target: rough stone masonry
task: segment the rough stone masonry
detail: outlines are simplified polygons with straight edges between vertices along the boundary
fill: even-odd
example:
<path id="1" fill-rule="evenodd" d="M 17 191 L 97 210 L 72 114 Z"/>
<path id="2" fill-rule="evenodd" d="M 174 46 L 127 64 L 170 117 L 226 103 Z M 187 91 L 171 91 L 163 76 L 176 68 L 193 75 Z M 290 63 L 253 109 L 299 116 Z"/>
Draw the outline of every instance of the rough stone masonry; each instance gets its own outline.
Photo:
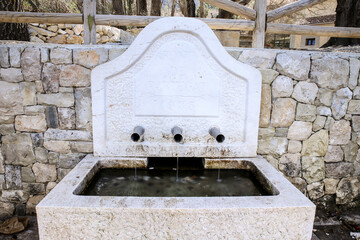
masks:
<path id="1" fill-rule="evenodd" d="M 314 202 L 321 204 L 334 198 L 337 204 L 350 205 L 355 203 L 360 194 L 360 80 L 359 76 L 360 62 L 360 54 L 309 52 L 278 50 L 266 50 L 227 48 L 228 52 L 235 58 L 259 69 L 263 76 L 261 112 L 260 121 L 258 154 L 262 155 L 277 169 Z M 33 214 L 37 203 L 87 154 L 92 152 L 92 134 L 90 77 L 91 69 L 120 55 L 126 50 L 126 46 L 86 46 L 39 44 L 0 44 L 0 217 L 16 214 Z"/>

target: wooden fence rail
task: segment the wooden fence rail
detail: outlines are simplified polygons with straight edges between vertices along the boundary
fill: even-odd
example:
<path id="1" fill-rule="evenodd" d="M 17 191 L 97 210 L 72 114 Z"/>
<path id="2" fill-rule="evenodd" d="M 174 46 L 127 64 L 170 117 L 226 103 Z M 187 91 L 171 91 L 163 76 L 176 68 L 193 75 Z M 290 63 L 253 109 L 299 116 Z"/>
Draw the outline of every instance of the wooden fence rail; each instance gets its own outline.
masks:
<path id="1" fill-rule="evenodd" d="M 271 11 L 266 14 L 266 0 L 256 0 L 255 6 L 255 10 L 251 9 L 229 0 L 200 0 L 215 6 L 244 17 L 252 20 L 217 19 L 198 18 L 208 24 L 212 29 L 225 30 L 234 30 L 253 31 L 253 47 L 260 48 L 264 48 L 265 33 L 288 34 L 336 37 L 353 38 L 360 38 L 360 28 L 340 27 L 329 27 L 271 23 L 269 22 L 322 2 L 325 0 L 302 0 Z M 96 0 L 84 0 L 84 14 L 52 13 L 6 12 L 8 11 L 0 11 L 0 22 L 21 23 L 80 24 L 84 24 L 84 44 L 96 44 L 96 24 L 104 25 L 125 26 L 137 26 L 142 27 L 162 17 L 152 16 L 109 15 L 96 15 Z"/>

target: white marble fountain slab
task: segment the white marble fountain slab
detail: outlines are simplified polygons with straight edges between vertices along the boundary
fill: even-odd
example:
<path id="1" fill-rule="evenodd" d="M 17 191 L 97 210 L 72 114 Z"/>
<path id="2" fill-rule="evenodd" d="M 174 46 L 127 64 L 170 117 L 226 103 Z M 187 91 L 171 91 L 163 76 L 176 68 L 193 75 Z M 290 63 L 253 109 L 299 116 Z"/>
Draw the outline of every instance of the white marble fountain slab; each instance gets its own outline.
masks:
<path id="1" fill-rule="evenodd" d="M 248 168 L 260 171 L 260 176 L 272 185 L 274 196 L 224 197 L 131 197 L 91 196 L 75 195 L 83 190 L 88 181 L 100 167 L 120 167 L 145 167 L 147 158 L 139 158 L 135 159 L 96 157 L 89 155 L 80 162 L 46 197 L 37 207 L 37 211 L 40 239 L 58 240 L 69 239 L 95 239 L 108 240 L 119 239 L 123 240 L 132 239 L 186 239 L 190 240 L 227 239 L 260 240 L 310 240 L 315 211 L 315 206 L 264 159 L 260 157 L 256 158 L 236 159 L 206 160 L 205 167 L 240 168 Z"/>

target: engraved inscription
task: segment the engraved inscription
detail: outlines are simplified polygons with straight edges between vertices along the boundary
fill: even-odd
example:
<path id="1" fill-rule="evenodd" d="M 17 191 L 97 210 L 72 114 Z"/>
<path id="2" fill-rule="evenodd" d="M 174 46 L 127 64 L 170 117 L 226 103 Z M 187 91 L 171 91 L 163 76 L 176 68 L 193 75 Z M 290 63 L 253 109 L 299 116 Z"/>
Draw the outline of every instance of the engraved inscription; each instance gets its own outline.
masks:
<path id="1" fill-rule="evenodd" d="M 219 116 L 220 106 L 220 81 L 208 64 L 206 64 L 206 60 L 198 51 L 194 45 L 188 42 L 180 40 L 176 40 L 164 44 L 156 53 L 146 66 L 137 75 L 135 79 L 135 116 L 182 116 L 215 117 Z"/>

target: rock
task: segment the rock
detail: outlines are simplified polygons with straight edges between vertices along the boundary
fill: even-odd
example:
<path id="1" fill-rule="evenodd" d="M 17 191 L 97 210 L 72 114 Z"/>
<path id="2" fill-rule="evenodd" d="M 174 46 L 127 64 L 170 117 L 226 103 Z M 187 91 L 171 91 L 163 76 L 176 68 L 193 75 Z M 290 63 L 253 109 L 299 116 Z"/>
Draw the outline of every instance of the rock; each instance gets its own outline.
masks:
<path id="1" fill-rule="evenodd" d="M 43 40 L 38 37 L 34 36 L 30 36 L 30 42 L 40 43 L 44 43 L 44 40 Z"/>
<path id="2" fill-rule="evenodd" d="M 30 197 L 26 204 L 26 214 L 28 215 L 32 215 L 36 214 L 36 205 L 40 203 L 40 201 L 46 196 L 42 195 L 37 195 Z"/>
<path id="3" fill-rule="evenodd" d="M 346 145 L 350 141 L 351 133 L 351 129 L 349 121 L 343 120 L 339 120 L 341 121 L 335 121 L 334 123 L 330 129 L 330 144 L 333 145 Z"/>
<path id="4" fill-rule="evenodd" d="M 78 141 L 74 142 L 70 142 L 70 146 L 71 152 L 76 153 L 92 153 L 93 151 L 93 143 L 91 142 L 83 142 Z"/>
<path id="5" fill-rule="evenodd" d="M 0 217 L 3 219 L 7 218 L 11 216 L 13 216 L 15 208 L 14 209 L 14 204 L 10 203 L 8 203 L 0 202 Z"/>
<path id="6" fill-rule="evenodd" d="M 30 195 L 46 194 L 45 193 L 45 187 L 43 183 L 24 183 L 23 186 L 23 190 Z"/>
<path id="7" fill-rule="evenodd" d="M 109 61 L 113 60 L 114 59 L 123 54 L 126 50 L 125 48 L 111 48 L 113 49 L 109 49 Z M 229 54 L 233 56 L 236 59 L 238 59 L 240 52 L 238 51 L 230 51 L 230 53 L 228 49 Z M 262 82 L 265 83 L 264 78 L 265 78 L 262 70 L 260 68 L 260 70 L 262 74 L 263 80 Z M 271 75 L 270 74 L 269 72 L 266 76 L 269 80 L 270 76 L 267 77 L 267 75 Z M 235 53 L 232 52 L 236 52 L 236 57 L 235 54 Z M 267 70 L 271 70 L 269 69 L 264 69 Z M 270 81 L 269 85 L 271 83 Z"/>
<path id="8" fill-rule="evenodd" d="M 339 182 L 339 179 L 335 179 L 327 178 L 323 180 L 325 187 L 325 194 L 335 194 L 336 192 L 337 186 Z"/>
<path id="9" fill-rule="evenodd" d="M 14 116 L 1 116 L 0 114 L 0 124 L 10 124 L 14 123 Z"/>
<path id="10" fill-rule="evenodd" d="M 348 85 L 351 90 L 352 90 L 356 87 L 357 83 L 357 81 L 359 74 L 360 66 L 360 62 L 359 60 L 354 58 L 350 58 L 350 70 L 349 83 Z"/>
<path id="11" fill-rule="evenodd" d="M 15 128 L 17 131 L 30 132 L 42 132 L 46 131 L 47 127 L 47 125 L 44 114 L 39 114 L 37 115 L 30 116 L 24 115 L 18 115 L 15 119 Z"/>
<path id="12" fill-rule="evenodd" d="M 325 162 L 329 163 L 330 162 L 341 162 L 343 159 L 344 155 L 343 151 L 340 146 L 330 146 L 332 145 L 328 146 L 328 150 L 324 158 Z"/>
<path id="13" fill-rule="evenodd" d="M 265 155 L 270 154 L 274 156 L 278 157 L 285 153 L 287 149 L 288 141 L 286 138 L 278 137 L 274 137 L 272 138 L 268 138 L 259 140 L 258 143 L 258 149 L 257 153 L 259 154 L 263 154 Z"/>
<path id="14" fill-rule="evenodd" d="M 120 29 L 119 28 L 120 32 L 120 42 L 123 44 L 130 44 L 134 41 L 135 37 L 134 35 L 130 33 Z"/>
<path id="15" fill-rule="evenodd" d="M 42 28 L 37 27 L 30 25 L 28 25 L 28 27 L 34 30 L 39 34 L 47 37 L 51 37 L 56 36 L 56 33 L 55 33 L 51 31 L 46 30 Z"/>
<path id="16" fill-rule="evenodd" d="M 60 181 L 72 170 L 70 169 L 64 169 L 58 168 L 58 181 Z"/>
<path id="17" fill-rule="evenodd" d="M 324 160 L 322 157 L 304 156 L 302 158 L 302 170 L 303 172 L 302 177 L 306 180 L 308 184 L 315 182 L 321 181 L 325 176 L 325 165 Z"/>
<path id="18" fill-rule="evenodd" d="M 341 178 L 350 176 L 353 171 L 354 171 L 354 167 L 352 163 L 344 162 L 338 162 L 336 163 L 326 163 L 325 166 L 325 173 L 326 177 L 331 178 Z"/>
<path id="19" fill-rule="evenodd" d="M 48 106 L 45 108 L 46 120 L 47 124 L 49 128 L 57 128 L 59 127 L 58 116 L 57 110 L 55 106 Z"/>
<path id="20" fill-rule="evenodd" d="M 49 48 L 40 48 L 41 59 L 41 63 L 44 63 L 49 62 L 50 58 L 49 52 Z"/>
<path id="21" fill-rule="evenodd" d="M 274 137 L 275 135 L 275 129 L 273 128 L 259 128 L 258 137 L 260 139 L 264 139 L 270 137 Z"/>
<path id="22" fill-rule="evenodd" d="M 290 140 L 288 144 L 288 152 L 291 153 L 297 153 L 301 152 L 302 146 L 301 142 L 300 141 Z"/>
<path id="23" fill-rule="evenodd" d="M 26 106 L 24 109 L 25 114 L 28 115 L 41 114 L 45 113 L 45 106 L 37 105 L 35 106 Z"/>
<path id="24" fill-rule="evenodd" d="M 35 151 L 36 162 L 45 163 L 49 162 L 48 161 L 48 151 L 45 149 L 41 147 L 37 147 L 36 146 Z"/>
<path id="25" fill-rule="evenodd" d="M 48 152 L 48 160 L 49 164 L 58 164 L 59 158 L 59 156 L 60 154 L 56 152 Z"/>
<path id="26" fill-rule="evenodd" d="M 42 147 L 44 140 L 43 133 L 31 133 L 30 135 L 32 139 L 32 142 L 33 146 L 38 147 Z"/>
<path id="27" fill-rule="evenodd" d="M 26 166 L 30 165 L 35 162 L 35 156 L 33 151 L 32 142 L 30 134 L 26 133 L 16 133 L 8 135 L 2 137 L 2 151 L 5 160 L 5 164 L 9 164 L 16 165 Z"/>
<path id="28" fill-rule="evenodd" d="M 331 106 L 333 95 L 333 91 L 328 89 L 320 88 L 318 92 L 318 99 L 320 103 L 326 106 Z"/>
<path id="29" fill-rule="evenodd" d="M 21 167 L 21 174 L 22 182 L 30 183 L 35 182 L 35 177 L 33 173 L 31 168 L 29 167 Z"/>
<path id="30" fill-rule="evenodd" d="M 263 157 L 274 167 L 274 168 L 278 170 L 278 164 L 279 160 L 275 158 L 270 155 L 267 155 Z"/>
<path id="31" fill-rule="evenodd" d="M 307 186 L 307 191 L 309 195 L 309 198 L 313 200 L 321 198 L 323 195 L 324 197 L 324 184 L 320 182 L 316 182 Z"/>
<path id="32" fill-rule="evenodd" d="M 55 182 L 49 182 L 46 187 L 46 194 L 47 194 L 58 184 Z"/>
<path id="33" fill-rule="evenodd" d="M 341 179 L 338 185 L 336 192 L 336 204 L 346 204 L 350 203 L 357 197 L 359 193 L 360 181 L 358 177 L 354 177 L 356 178 L 347 178 Z"/>
<path id="34" fill-rule="evenodd" d="M 24 80 L 21 69 L 19 68 L 9 68 L 5 69 L 1 69 L 0 74 L 2 80 L 8 82 L 19 82 L 24 81 Z"/>
<path id="35" fill-rule="evenodd" d="M 72 169 L 87 155 L 85 154 L 74 153 L 72 154 L 60 154 L 59 161 L 57 167 L 60 168 L 68 169 Z"/>
<path id="36" fill-rule="evenodd" d="M 312 123 L 308 122 L 294 121 L 290 127 L 288 133 L 287 138 L 291 140 L 305 140 L 309 138 L 312 132 Z"/>
<path id="37" fill-rule="evenodd" d="M 262 127 L 268 127 L 270 123 L 271 105 L 271 90 L 270 85 L 266 84 L 262 84 L 261 100 L 260 113 L 259 126 Z"/>
<path id="38" fill-rule="evenodd" d="M 31 82 L 21 82 L 20 85 L 20 90 L 22 95 L 23 103 L 24 106 L 35 105 L 36 105 L 36 88 L 35 83 Z"/>
<path id="39" fill-rule="evenodd" d="M 333 125 L 335 122 L 335 120 L 331 117 L 327 117 L 327 120 L 326 120 L 324 128 L 327 130 L 331 130 L 330 129 Z"/>
<path id="40" fill-rule="evenodd" d="M 349 62 L 343 59 L 327 56 L 320 59 L 313 60 L 312 64 L 311 75 L 311 79 L 321 87 L 321 88 L 336 89 L 348 86 L 349 70 Z M 331 81 L 328 80 L 331 79 Z"/>
<path id="41" fill-rule="evenodd" d="M 92 141 L 92 134 L 91 132 L 76 130 L 68 130 L 52 129 L 48 129 L 45 133 L 45 140 L 51 140 L 70 141 Z"/>
<path id="42" fill-rule="evenodd" d="M 240 56 L 239 61 L 257 68 L 266 69 L 266 68 L 271 69 L 274 64 L 276 55 L 276 52 L 271 51 L 259 50 L 244 50 Z"/>
<path id="43" fill-rule="evenodd" d="M 59 90 L 59 92 L 64 93 L 74 93 L 74 88 L 72 87 L 60 87 Z"/>
<path id="44" fill-rule="evenodd" d="M 348 109 L 347 113 L 352 114 L 360 114 L 360 100 L 350 100 L 349 102 Z"/>
<path id="45" fill-rule="evenodd" d="M 273 81 L 272 86 L 272 94 L 273 98 L 284 97 L 290 97 L 293 91 L 293 82 L 291 78 L 284 76 L 280 75 Z"/>
<path id="46" fill-rule="evenodd" d="M 295 177 L 297 178 L 293 178 L 289 179 L 292 184 L 299 190 L 304 194 L 306 194 L 306 190 L 307 184 L 305 180 L 299 177 Z"/>
<path id="47" fill-rule="evenodd" d="M 71 64 L 72 62 L 72 50 L 65 48 L 54 48 L 50 50 L 50 61 L 54 64 Z"/>
<path id="48" fill-rule="evenodd" d="M 297 154 L 285 154 L 280 158 L 279 165 L 279 170 L 281 170 L 286 176 L 295 177 L 300 177 L 301 175 L 301 156 L 298 152 Z"/>
<path id="49" fill-rule="evenodd" d="M 11 67 L 17 67 L 17 68 L 21 67 L 20 58 L 21 60 L 21 53 L 23 49 L 20 47 L 15 47 L 11 46 L 9 50 L 10 63 Z"/>
<path id="50" fill-rule="evenodd" d="M 357 86 L 353 91 L 353 98 L 359 100 L 360 98 L 360 86 Z"/>
<path id="51" fill-rule="evenodd" d="M 76 25 L 75 25 L 74 29 L 73 27 L 74 34 L 79 35 L 84 31 L 84 28 L 82 24 L 78 24 Z"/>
<path id="52" fill-rule="evenodd" d="M 70 143 L 67 141 L 44 141 L 44 146 L 47 150 L 56 152 L 61 153 L 69 153 L 70 151 Z"/>
<path id="53" fill-rule="evenodd" d="M 47 43 L 61 44 L 65 44 L 68 42 L 66 41 L 67 39 L 66 35 L 57 35 L 57 36 L 50 38 L 47 40 Z"/>
<path id="54" fill-rule="evenodd" d="M 326 117 L 321 116 L 317 116 L 314 122 L 313 123 L 313 131 L 317 131 L 321 129 L 325 126 L 326 118 Z"/>
<path id="55" fill-rule="evenodd" d="M 37 48 L 33 48 L 27 47 L 23 52 L 21 58 L 21 67 L 22 71 L 25 81 L 40 81 L 41 71 L 40 54 L 40 50 Z"/>
<path id="56" fill-rule="evenodd" d="M 316 98 L 318 93 L 318 88 L 316 84 L 315 83 L 303 82 L 299 82 L 295 87 L 293 92 L 292 97 L 293 98 L 299 102 L 305 103 L 314 104 Z"/>
<path id="57" fill-rule="evenodd" d="M 1 196 L 3 201 L 7 202 L 18 203 L 25 203 L 28 199 L 29 197 L 27 193 L 26 193 L 22 190 L 3 190 Z"/>
<path id="58" fill-rule="evenodd" d="M 60 129 L 75 129 L 75 110 L 74 110 L 70 108 L 58 108 L 59 122 Z"/>
<path id="59" fill-rule="evenodd" d="M 55 165 L 39 163 L 35 163 L 32 168 L 33 171 L 35 176 L 36 182 L 44 183 L 47 182 L 56 181 L 57 176 L 56 167 Z"/>
<path id="60" fill-rule="evenodd" d="M 360 132 L 360 116 L 352 116 L 352 125 L 353 131 L 358 132 Z"/>
<path id="61" fill-rule="evenodd" d="M 17 166 L 10 165 L 6 165 L 5 168 L 5 173 L 6 189 L 11 190 L 9 189 L 14 190 L 21 189 L 22 187 L 21 171 L 21 167 Z"/>
<path id="62" fill-rule="evenodd" d="M 350 141 L 348 144 L 344 145 L 341 146 L 342 149 L 345 155 L 345 161 L 348 162 L 355 162 L 359 147 L 358 146 L 356 143 Z"/>
<path id="63" fill-rule="evenodd" d="M 296 120 L 299 121 L 304 121 L 313 122 L 316 118 L 316 106 L 308 104 L 306 104 L 298 103 L 296 110 Z"/>
<path id="64" fill-rule="evenodd" d="M 280 53 L 277 55 L 276 68 L 280 73 L 290 77 L 297 80 L 307 80 L 310 68 L 310 55 L 302 53 L 288 52 L 286 53 Z"/>
<path id="65" fill-rule="evenodd" d="M 14 125 L 12 124 L 2 124 L 4 125 L 0 125 L 0 135 L 7 135 L 15 132 Z"/>
<path id="66" fill-rule="evenodd" d="M 37 94 L 37 96 L 38 104 L 49 105 L 54 105 L 58 107 L 70 107 L 74 106 L 74 94 L 70 93 L 57 93 L 55 94 Z"/>
<path id="67" fill-rule="evenodd" d="M 333 117 L 337 120 L 338 120 L 345 116 L 348 105 L 348 103 L 351 99 L 352 97 L 352 93 L 349 88 L 343 88 L 336 91 L 332 101 L 332 105 L 331 106 Z"/>
<path id="68" fill-rule="evenodd" d="M 331 109 L 328 107 L 323 106 L 319 106 L 318 108 L 317 106 L 317 113 L 318 115 L 327 116 L 331 116 L 332 114 Z"/>
<path id="69" fill-rule="evenodd" d="M 275 137 L 286 137 L 288 134 L 288 128 L 276 128 L 275 131 Z"/>
<path id="70" fill-rule="evenodd" d="M 56 25 L 52 25 L 54 26 L 49 26 L 47 29 L 50 31 L 54 32 L 55 34 L 58 30 L 58 26 Z"/>
<path id="71" fill-rule="evenodd" d="M 23 113 L 23 99 L 20 90 L 19 84 L 15 83 L 7 83 L 9 82 L 0 81 L 0 115 L 14 115 Z"/>
<path id="72" fill-rule="evenodd" d="M 271 125 L 274 127 L 289 127 L 292 123 L 293 122 L 295 117 L 295 113 L 296 101 L 290 98 L 279 98 L 275 100 L 273 107 L 271 119 Z"/>
<path id="73" fill-rule="evenodd" d="M 38 93 L 44 93 L 44 91 L 43 86 L 41 81 L 35 81 L 35 86 L 37 94 Z"/>
<path id="74" fill-rule="evenodd" d="M 91 88 L 77 88 L 75 91 L 75 101 L 76 121 L 76 128 L 79 129 L 90 130 L 91 132 L 92 126 L 92 113 L 91 92 Z"/>
<path id="75" fill-rule="evenodd" d="M 45 63 L 43 67 L 42 75 L 42 79 L 41 79 L 43 86 L 44 91 L 47 93 L 57 93 L 59 90 L 59 85 L 60 69 L 55 65 L 51 63 Z"/>
<path id="76" fill-rule="evenodd" d="M 78 65 L 66 65 L 61 68 L 60 79 L 60 85 L 64 87 L 85 87 L 90 86 L 91 78 L 91 72 L 89 69 L 82 67 Z"/>
<path id="77" fill-rule="evenodd" d="M 302 150 L 301 154 L 304 156 L 323 156 L 326 154 L 328 147 L 328 131 L 326 130 L 320 130 L 312 135 L 309 139 L 304 141 Z"/>
<path id="78" fill-rule="evenodd" d="M 95 49 L 74 49 L 74 63 L 82 66 L 88 68 L 92 68 L 100 64 L 105 63 L 108 59 L 108 50 L 103 48 L 97 48 Z"/>
<path id="79" fill-rule="evenodd" d="M 83 37 L 74 35 L 72 35 L 68 37 L 67 40 L 67 44 L 82 44 L 83 42 Z"/>
<path id="80" fill-rule="evenodd" d="M 9 51 L 7 46 L 6 45 L 1 47 L 0 48 L 0 65 L 2 68 L 6 68 L 10 67 L 9 56 Z"/>

